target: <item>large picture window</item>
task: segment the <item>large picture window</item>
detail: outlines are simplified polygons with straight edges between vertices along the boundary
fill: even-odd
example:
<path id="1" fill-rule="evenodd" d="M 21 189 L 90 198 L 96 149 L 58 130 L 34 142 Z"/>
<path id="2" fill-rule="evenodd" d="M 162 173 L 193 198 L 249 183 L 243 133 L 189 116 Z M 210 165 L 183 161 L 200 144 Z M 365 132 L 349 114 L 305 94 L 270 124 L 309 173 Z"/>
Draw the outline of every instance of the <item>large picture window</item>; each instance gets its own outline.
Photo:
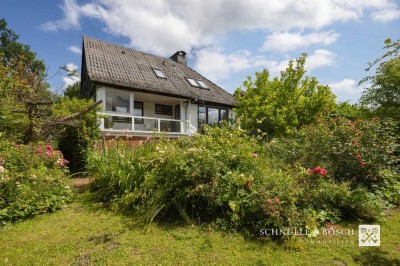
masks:
<path id="1" fill-rule="evenodd" d="M 129 92 L 118 92 L 118 94 L 113 91 L 106 91 L 106 111 L 109 111 L 121 113 L 130 113 L 130 99 Z"/>
<path id="2" fill-rule="evenodd" d="M 210 107 L 204 106 L 199 106 L 198 113 L 198 117 L 199 127 L 203 124 L 207 124 L 211 125 L 219 122 L 224 120 L 228 120 L 228 110 L 223 108 Z"/>

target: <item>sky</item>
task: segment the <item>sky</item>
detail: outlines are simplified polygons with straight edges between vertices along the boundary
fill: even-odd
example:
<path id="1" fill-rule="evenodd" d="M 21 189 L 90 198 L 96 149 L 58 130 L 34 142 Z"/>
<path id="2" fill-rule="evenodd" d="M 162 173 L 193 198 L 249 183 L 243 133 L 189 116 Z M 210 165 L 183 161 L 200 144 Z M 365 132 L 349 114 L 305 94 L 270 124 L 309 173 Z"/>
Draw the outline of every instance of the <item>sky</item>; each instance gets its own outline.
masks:
<path id="1" fill-rule="evenodd" d="M 389 38 L 397 40 L 400 34 L 400 0 L 180 0 L 38 0 L 32 1 L 10 0 L 0 0 L 0 18 L 5 18 L 9 28 L 13 29 L 20 37 L 19 42 L 31 45 L 31 50 L 37 52 L 37 58 L 43 59 L 48 68 L 49 82 L 54 90 L 63 88 L 77 81 L 80 77 L 67 77 L 58 67 L 63 66 L 80 71 L 82 39 L 83 35 L 168 58 L 177 51 L 182 50 L 187 51 L 188 65 L 231 93 L 241 86 L 246 77 L 267 68 L 272 76 L 278 76 L 281 70 L 286 68 L 289 60 L 297 58 L 303 53 L 308 53 L 306 67 L 308 76 L 314 76 L 323 85 L 329 85 L 339 101 L 357 102 L 363 89 L 358 83 L 365 76 L 374 74 L 374 72 L 366 72 L 367 64 L 383 54 L 384 41 Z"/>

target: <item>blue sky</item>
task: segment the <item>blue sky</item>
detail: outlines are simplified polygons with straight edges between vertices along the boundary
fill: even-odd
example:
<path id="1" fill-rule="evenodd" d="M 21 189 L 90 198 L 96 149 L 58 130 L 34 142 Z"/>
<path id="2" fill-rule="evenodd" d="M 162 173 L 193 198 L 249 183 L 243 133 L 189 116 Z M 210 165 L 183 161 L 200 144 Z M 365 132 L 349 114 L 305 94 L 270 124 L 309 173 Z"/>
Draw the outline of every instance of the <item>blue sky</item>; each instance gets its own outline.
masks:
<path id="1" fill-rule="evenodd" d="M 388 38 L 399 39 L 400 19 L 400 4 L 398 0 L 251 0 L 194 0 L 190 1 L 174 0 L 165 1 L 161 0 L 144 1 L 138 0 L 39 0 L 31 1 L 9 0 L 0 0 L 0 17 L 5 18 L 9 25 L 20 37 L 20 41 L 29 45 L 47 65 L 49 76 L 57 75 L 50 80 L 53 90 L 75 82 L 57 71 L 60 66 L 68 65 L 70 69 L 81 67 L 81 42 L 83 34 L 116 44 L 167 57 L 181 49 L 188 53 L 189 65 L 231 93 L 240 86 L 247 76 L 266 68 L 275 76 L 287 66 L 287 60 L 296 58 L 304 51 L 309 55 L 307 65 L 308 75 L 317 77 L 321 84 L 329 84 L 340 101 L 357 102 L 363 87 L 357 86 L 358 81 L 370 73 L 365 72 L 368 63 L 383 54 L 384 40 Z"/>

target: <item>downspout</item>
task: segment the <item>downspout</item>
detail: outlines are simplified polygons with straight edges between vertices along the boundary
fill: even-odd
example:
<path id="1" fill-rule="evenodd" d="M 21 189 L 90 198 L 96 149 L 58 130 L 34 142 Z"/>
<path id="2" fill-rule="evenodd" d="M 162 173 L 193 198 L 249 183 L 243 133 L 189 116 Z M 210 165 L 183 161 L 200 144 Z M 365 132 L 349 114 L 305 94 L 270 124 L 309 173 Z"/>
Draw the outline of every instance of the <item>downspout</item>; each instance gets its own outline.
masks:
<path id="1" fill-rule="evenodd" d="M 187 111 L 188 117 L 187 116 L 188 125 L 188 135 L 191 136 L 191 99 L 190 99 L 187 107 L 188 109 L 188 113 Z"/>

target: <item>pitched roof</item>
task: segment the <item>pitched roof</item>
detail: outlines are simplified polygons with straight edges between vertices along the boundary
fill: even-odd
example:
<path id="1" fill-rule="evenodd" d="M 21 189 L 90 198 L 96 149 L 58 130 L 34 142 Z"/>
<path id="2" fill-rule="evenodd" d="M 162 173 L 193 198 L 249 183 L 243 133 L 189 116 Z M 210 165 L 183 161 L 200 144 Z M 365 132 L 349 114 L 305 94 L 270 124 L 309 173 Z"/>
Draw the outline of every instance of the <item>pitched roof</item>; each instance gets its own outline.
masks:
<path id="1" fill-rule="evenodd" d="M 195 71 L 182 63 L 178 63 L 172 60 L 101 41 L 96 39 L 84 36 L 83 39 L 83 53 L 87 74 L 92 82 L 97 82 L 120 86 L 137 90 L 155 93 L 169 94 L 186 98 L 195 98 L 201 101 L 230 105 L 234 105 L 235 101 L 232 95 Z M 185 78 L 191 78 L 203 81 L 209 89 L 203 89 L 191 86 Z M 157 78 L 153 71 L 153 68 L 162 70 L 167 79 Z"/>

